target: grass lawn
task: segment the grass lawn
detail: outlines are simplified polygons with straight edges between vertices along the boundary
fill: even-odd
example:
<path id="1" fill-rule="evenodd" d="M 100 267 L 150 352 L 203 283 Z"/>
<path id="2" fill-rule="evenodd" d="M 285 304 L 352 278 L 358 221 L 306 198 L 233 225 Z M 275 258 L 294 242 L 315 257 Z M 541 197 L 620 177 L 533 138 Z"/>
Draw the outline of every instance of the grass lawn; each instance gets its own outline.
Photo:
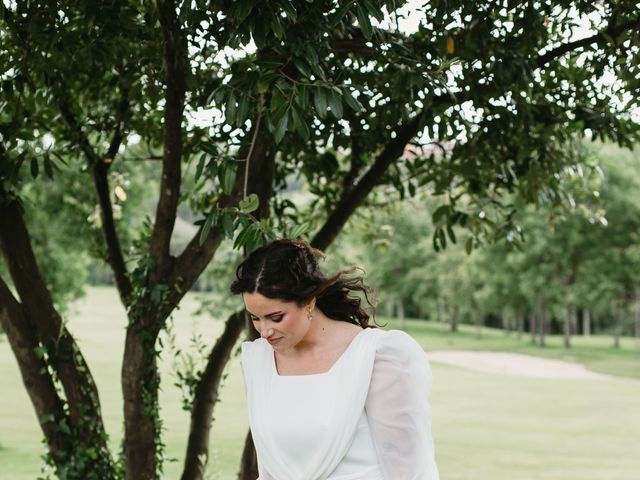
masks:
<path id="1" fill-rule="evenodd" d="M 620 350 L 611 349 L 611 339 L 602 337 L 574 340 L 575 347 L 568 352 L 561 348 L 561 339 L 549 336 L 547 349 L 532 347 L 526 337 L 520 340 L 486 328 L 481 339 L 477 339 L 473 328 L 463 328 L 455 335 L 448 334 L 442 325 L 408 320 L 406 329 L 428 350 L 452 349 L 509 351 L 582 362 L 590 369 L 621 376 L 610 380 L 545 380 L 476 372 L 435 364 L 432 401 L 437 458 L 443 480 L 527 480 L 537 478 L 548 480 L 637 480 L 640 464 L 640 356 L 633 339 L 625 339 Z M 114 289 L 92 287 L 69 318 L 70 329 L 77 337 L 98 384 L 106 423 L 113 450 L 117 451 L 122 435 L 122 408 L 119 376 L 126 319 Z M 2 381 L 0 400 L 0 480 L 35 480 L 40 473 L 41 433 L 8 344 L 0 336 L 0 377 Z M 235 477 L 247 424 L 241 374 L 236 357 L 229 367 L 221 401 L 217 406 L 212 434 L 212 460 L 207 478 L 225 480 Z M 161 395 L 167 457 L 177 459 L 165 465 L 165 479 L 179 478 L 189 427 L 189 414 L 180 409 L 180 394 L 174 383 L 172 356 L 168 350 L 162 359 L 163 385 Z M 208 344 L 212 344 L 221 330 L 222 322 L 193 314 L 199 303 L 193 296 L 188 296 L 174 318 L 174 331 L 176 348 L 188 349 L 193 333 L 200 333 Z"/>

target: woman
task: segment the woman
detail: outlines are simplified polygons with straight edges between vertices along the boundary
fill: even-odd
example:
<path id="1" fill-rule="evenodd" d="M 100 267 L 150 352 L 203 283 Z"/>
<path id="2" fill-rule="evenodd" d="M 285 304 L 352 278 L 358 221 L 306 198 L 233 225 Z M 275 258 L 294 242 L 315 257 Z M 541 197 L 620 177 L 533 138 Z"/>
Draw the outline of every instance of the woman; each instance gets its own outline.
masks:
<path id="1" fill-rule="evenodd" d="M 239 266 L 231 290 L 235 294 L 242 294 L 247 312 L 260 335 L 258 340 L 243 343 L 241 360 L 247 393 L 250 425 L 257 455 L 260 480 L 438 480 L 431 431 L 431 415 L 428 400 L 431 384 L 431 373 L 422 348 L 404 332 L 379 330 L 368 325 L 369 317 L 355 293 L 362 293 L 369 303 L 369 291 L 360 278 L 347 277 L 354 271 L 342 272 L 328 278 L 321 273 L 317 262 L 322 254 L 303 241 L 276 240 L 252 252 Z"/>

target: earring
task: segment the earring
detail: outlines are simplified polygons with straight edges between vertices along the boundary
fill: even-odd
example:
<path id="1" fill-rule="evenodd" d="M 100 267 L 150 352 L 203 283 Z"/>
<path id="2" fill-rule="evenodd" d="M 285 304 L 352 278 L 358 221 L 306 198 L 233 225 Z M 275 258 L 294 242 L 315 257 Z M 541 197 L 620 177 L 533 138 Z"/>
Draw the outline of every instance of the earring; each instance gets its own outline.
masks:
<path id="1" fill-rule="evenodd" d="M 309 308 L 307 317 L 309 321 L 313 320 L 313 316 L 310 309 Z"/>

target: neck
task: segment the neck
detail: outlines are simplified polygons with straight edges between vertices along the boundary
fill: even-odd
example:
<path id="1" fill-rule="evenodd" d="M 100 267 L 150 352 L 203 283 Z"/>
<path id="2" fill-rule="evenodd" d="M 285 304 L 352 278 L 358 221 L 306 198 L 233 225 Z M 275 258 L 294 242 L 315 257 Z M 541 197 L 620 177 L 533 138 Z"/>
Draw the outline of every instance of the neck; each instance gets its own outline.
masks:
<path id="1" fill-rule="evenodd" d="M 295 350 L 300 351 L 316 348 L 323 345 L 331 340 L 334 328 L 338 321 L 331 319 L 322 313 L 318 308 L 314 308 L 311 312 L 313 317 L 311 324 L 307 333 L 300 342 L 296 345 Z"/>

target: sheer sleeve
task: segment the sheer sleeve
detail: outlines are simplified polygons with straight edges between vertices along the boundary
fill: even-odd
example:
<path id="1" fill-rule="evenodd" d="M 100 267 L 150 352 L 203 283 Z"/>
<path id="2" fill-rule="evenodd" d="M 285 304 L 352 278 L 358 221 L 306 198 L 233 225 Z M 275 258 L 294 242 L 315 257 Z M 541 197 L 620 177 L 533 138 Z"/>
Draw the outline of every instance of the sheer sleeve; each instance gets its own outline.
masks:
<path id="1" fill-rule="evenodd" d="M 431 389 L 431 371 L 425 353 L 415 340 L 405 333 L 400 331 L 380 332 L 373 371 L 366 404 L 366 410 L 373 441 L 385 479 L 402 480 L 438 480 L 439 476 L 434 455 L 434 446 L 431 431 L 431 411 L 428 400 Z"/>

